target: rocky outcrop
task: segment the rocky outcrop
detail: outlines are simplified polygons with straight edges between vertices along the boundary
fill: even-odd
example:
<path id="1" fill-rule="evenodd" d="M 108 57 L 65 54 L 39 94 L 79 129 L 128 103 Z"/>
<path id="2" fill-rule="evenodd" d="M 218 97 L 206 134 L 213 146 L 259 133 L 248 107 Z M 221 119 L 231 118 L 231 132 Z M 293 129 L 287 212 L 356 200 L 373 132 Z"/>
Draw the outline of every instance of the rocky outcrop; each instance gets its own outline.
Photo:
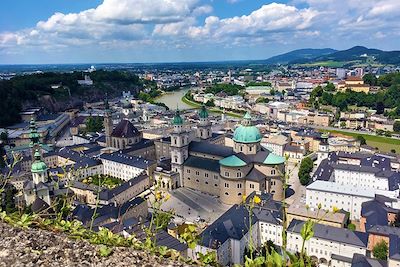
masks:
<path id="1" fill-rule="evenodd" d="M 26 229 L 16 228 L 0 222 L 0 267 L 21 266 L 41 266 L 46 267 L 55 266 L 59 267 L 64 266 L 110 266 L 114 267 L 131 266 L 151 267 L 162 266 L 170 266 L 185 267 L 189 265 L 178 262 L 174 262 L 151 255 L 145 251 L 138 251 L 131 248 L 117 247 L 113 249 L 113 253 L 107 257 L 101 257 L 99 254 L 99 246 L 90 244 L 86 241 L 78 240 L 74 240 L 63 234 L 46 231 L 38 229 Z"/>

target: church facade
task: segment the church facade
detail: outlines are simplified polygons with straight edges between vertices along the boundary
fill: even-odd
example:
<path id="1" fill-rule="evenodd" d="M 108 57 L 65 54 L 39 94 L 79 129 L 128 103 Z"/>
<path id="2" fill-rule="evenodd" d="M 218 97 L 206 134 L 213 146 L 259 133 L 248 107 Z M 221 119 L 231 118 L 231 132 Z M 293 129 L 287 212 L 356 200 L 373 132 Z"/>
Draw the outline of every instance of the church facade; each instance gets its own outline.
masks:
<path id="1" fill-rule="evenodd" d="M 173 119 L 174 130 L 171 136 L 171 169 L 178 173 L 180 186 L 194 189 L 219 197 L 223 204 L 237 204 L 242 202 L 243 197 L 255 191 L 271 193 L 275 200 L 283 200 L 283 188 L 282 177 L 285 171 L 285 159 L 261 147 L 260 143 L 262 136 L 256 126 L 252 125 L 252 117 L 247 112 L 240 125 L 235 131 L 233 137 L 233 147 L 230 147 L 209 142 L 211 135 L 211 125 L 204 105 L 199 113 L 200 121 L 197 130 L 197 141 L 188 141 L 188 132 L 184 126 L 184 121 L 178 109 Z"/>

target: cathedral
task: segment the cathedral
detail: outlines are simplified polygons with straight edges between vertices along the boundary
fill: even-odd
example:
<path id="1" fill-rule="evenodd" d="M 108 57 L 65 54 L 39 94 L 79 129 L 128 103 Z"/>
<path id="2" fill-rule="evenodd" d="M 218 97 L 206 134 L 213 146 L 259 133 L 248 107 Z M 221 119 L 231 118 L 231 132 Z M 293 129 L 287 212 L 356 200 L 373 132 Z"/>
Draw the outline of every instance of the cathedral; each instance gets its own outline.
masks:
<path id="1" fill-rule="evenodd" d="M 208 142 L 212 135 L 211 123 L 206 108 L 203 106 L 199 113 L 199 121 L 196 134 L 198 139 L 189 142 L 189 132 L 186 128 L 184 120 L 181 116 L 178 109 L 172 121 L 174 128 L 171 138 L 170 150 L 171 154 L 171 170 L 179 174 L 179 186 L 195 189 L 219 197 L 223 204 L 237 204 L 241 202 L 244 196 L 248 195 L 255 191 L 271 193 L 275 200 L 283 200 L 283 188 L 282 177 L 285 171 L 285 159 L 263 148 L 260 144 L 262 137 L 257 127 L 252 124 L 252 119 L 249 113 L 244 116 L 240 126 L 235 129 L 233 136 L 233 147 Z"/>

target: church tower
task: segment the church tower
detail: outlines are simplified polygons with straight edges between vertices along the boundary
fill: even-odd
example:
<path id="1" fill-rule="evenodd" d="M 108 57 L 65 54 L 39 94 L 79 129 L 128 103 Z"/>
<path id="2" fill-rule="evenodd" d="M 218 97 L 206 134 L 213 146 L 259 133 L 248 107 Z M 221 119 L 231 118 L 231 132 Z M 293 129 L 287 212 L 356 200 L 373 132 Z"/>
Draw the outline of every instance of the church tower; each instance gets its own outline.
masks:
<path id="1" fill-rule="evenodd" d="M 316 160 L 317 167 L 321 162 L 321 161 L 327 158 L 328 158 L 329 152 L 329 145 L 328 141 L 329 135 L 327 134 L 322 134 L 321 137 L 321 141 L 320 141 L 318 150 L 317 155 L 317 162 Z"/>
<path id="2" fill-rule="evenodd" d="M 37 150 L 39 154 L 41 153 L 40 136 L 37 130 L 37 128 L 35 120 L 32 118 L 30 122 L 30 134 L 29 132 L 30 143 L 29 145 L 31 149 L 31 156 L 32 162 L 34 161 L 35 157 L 35 153 Z"/>
<path id="3" fill-rule="evenodd" d="M 51 205 L 50 194 L 49 188 L 46 184 L 48 181 L 48 170 L 47 165 L 43 161 L 41 155 L 37 149 L 34 155 L 34 162 L 32 163 L 31 170 L 33 181 L 34 187 L 36 192 L 36 196 L 43 200 L 49 205 Z M 27 203 L 30 204 L 32 203 Z"/>
<path id="4" fill-rule="evenodd" d="M 199 118 L 200 120 L 197 126 L 197 137 L 203 140 L 204 140 L 208 139 L 212 137 L 212 131 L 211 127 L 212 125 L 208 117 L 208 113 L 206 108 L 204 104 L 203 104 L 201 109 L 199 113 Z"/>
<path id="5" fill-rule="evenodd" d="M 112 139 L 111 134 L 112 136 L 113 127 L 111 111 L 109 105 L 107 98 L 105 101 L 105 106 L 104 125 L 105 131 L 106 143 L 107 147 L 111 147 L 112 143 Z"/>
<path id="6" fill-rule="evenodd" d="M 175 115 L 173 119 L 173 124 L 174 128 L 171 134 L 171 167 L 172 171 L 179 173 L 180 181 L 180 186 L 183 186 L 183 165 L 188 157 L 188 152 L 189 138 L 188 133 L 184 127 L 184 122 L 180 114 L 179 108 L 177 109 Z"/>

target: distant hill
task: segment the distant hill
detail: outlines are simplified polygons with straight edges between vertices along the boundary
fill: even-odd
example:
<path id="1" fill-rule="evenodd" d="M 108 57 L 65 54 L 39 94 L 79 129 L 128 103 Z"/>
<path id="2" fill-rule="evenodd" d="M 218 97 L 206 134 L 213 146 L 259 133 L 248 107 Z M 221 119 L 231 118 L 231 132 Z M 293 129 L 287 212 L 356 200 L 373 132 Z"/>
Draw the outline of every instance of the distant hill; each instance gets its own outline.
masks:
<path id="1" fill-rule="evenodd" d="M 356 46 L 349 49 L 340 51 L 328 48 L 324 49 L 302 49 L 296 50 L 283 54 L 272 57 L 263 61 L 265 64 L 305 64 L 333 66 L 359 64 L 367 64 L 371 65 L 376 64 L 400 64 L 400 51 L 384 51 L 377 49 L 372 49 L 361 46 Z"/>
<path id="2" fill-rule="evenodd" d="M 306 49 L 302 49 L 294 50 L 290 52 L 275 56 L 272 57 L 262 61 L 267 64 L 285 64 L 293 62 L 297 62 L 308 61 L 318 57 L 331 54 L 338 51 L 330 48 L 318 49 L 314 49 L 308 48 Z"/>
<path id="3" fill-rule="evenodd" d="M 317 57 L 312 61 L 325 61 L 329 60 L 336 61 L 350 61 L 359 60 L 363 61 L 372 56 L 377 63 L 388 64 L 400 64 L 400 51 L 384 51 L 377 49 L 371 49 L 361 46 L 356 46 L 349 49 L 335 52 L 331 54 Z"/>

